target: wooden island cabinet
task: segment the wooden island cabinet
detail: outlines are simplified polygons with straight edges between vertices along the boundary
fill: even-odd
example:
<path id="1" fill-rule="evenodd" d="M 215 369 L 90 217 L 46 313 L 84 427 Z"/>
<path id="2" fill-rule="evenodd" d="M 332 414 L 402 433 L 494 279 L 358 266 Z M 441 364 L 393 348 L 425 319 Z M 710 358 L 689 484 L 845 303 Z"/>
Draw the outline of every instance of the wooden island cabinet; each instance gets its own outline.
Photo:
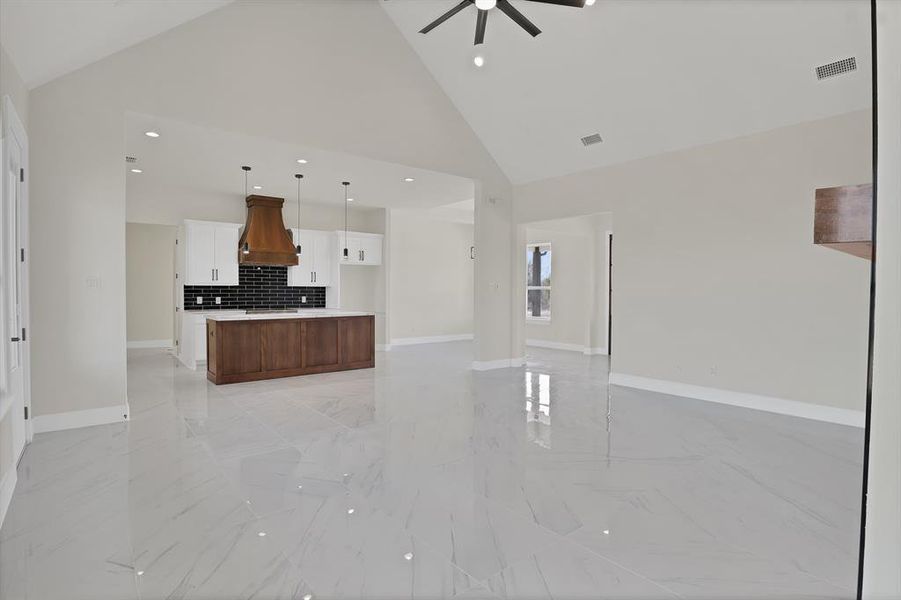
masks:
<path id="1" fill-rule="evenodd" d="M 353 316 L 277 317 L 220 318 L 213 317 L 207 318 L 207 378 L 215 384 L 224 384 L 336 371 L 374 367 L 375 347 L 374 316 L 370 315 Z"/>

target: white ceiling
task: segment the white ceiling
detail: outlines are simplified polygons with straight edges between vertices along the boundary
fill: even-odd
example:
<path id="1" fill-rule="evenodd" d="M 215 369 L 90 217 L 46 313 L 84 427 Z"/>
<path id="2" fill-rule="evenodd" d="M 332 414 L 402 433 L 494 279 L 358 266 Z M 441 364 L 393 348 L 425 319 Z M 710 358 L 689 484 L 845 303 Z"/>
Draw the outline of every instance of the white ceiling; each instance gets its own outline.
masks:
<path id="1" fill-rule="evenodd" d="M 252 166 L 249 178 L 249 193 L 295 199 L 297 193 L 295 173 L 304 174 L 301 191 L 302 202 L 343 205 L 343 181 L 350 181 L 349 193 L 356 207 L 423 209 L 464 202 L 473 198 L 473 183 L 470 179 L 355 156 L 210 129 L 153 116 L 130 113 L 126 117 L 126 152 L 139 160 L 134 164 L 123 163 L 130 185 L 142 185 L 155 189 L 176 188 L 239 198 L 243 197 L 244 177 L 241 165 Z M 145 131 L 157 131 L 161 137 L 148 138 Z M 130 173 L 131 168 L 141 168 L 141 174 Z M 308 163 L 300 166 L 297 159 L 306 159 Z M 262 190 L 253 190 L 252 185 L 262 185 Z M 414 182 L 403 181 L 410 176 Z"/>
<path id="2" fill-rule="evenodd" d="M 3 0 L 0 3 L 0 39 L 27 86 L 33 88 L 186 22 L 228 4 L 230 0 Z"/>
<path id="3" fill-rule="evenodd" d="M 598 0 L 594 6 L 581 9 L 510 0 L 544 32 L 534 40 L 495 8 L 489 15 L 486 42 L 479 50 L 487 62 L 481 70 L 472 64 L 475 9 L 464 10 L 425 36 L 416 32 L 455 4 L 458 0 L 392 0 L 381 4 L 511 180 L 517 183 L 550 177 L 717 141 L 864 108 L 870 105 L 869 3 L 856 0 Z M 820 83 L 815 79 L 814 66 L 853 55 L 857 57 L 857 72 Z M 579 138 L 597 131 L 604 143 L 584 148 Z"/>

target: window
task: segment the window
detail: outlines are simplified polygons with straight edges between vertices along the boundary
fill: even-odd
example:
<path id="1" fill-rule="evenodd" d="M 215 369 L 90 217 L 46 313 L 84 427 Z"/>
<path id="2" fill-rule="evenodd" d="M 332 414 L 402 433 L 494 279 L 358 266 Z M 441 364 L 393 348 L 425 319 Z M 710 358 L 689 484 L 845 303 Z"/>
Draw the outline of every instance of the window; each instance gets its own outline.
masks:
<path id="1" fill-rule="evenodd" d="M 531 320 L 542 320 L 549 321 L 551 317 L 551 257 L 551 245 L 546 243 L 528 245 L 526 251 L 527 296 L 526 319 Z"/>

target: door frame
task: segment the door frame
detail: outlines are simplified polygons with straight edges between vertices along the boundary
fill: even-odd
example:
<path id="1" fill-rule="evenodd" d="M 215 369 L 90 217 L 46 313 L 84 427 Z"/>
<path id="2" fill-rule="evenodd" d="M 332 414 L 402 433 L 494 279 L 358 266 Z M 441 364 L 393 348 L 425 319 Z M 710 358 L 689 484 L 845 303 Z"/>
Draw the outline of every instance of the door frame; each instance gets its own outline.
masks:
<path id="1" fill-rule="evenodd" d="M 613 231 L 609 230 L 605 232 L 604 256 L 605 288 L 607 299 L 605 303 L 604 319 L 606 336 L 606 353 L 609 357 L 612 353 L 612 284 L 613 268 L 612 259 L 613 237 Z"/>
<path id="2" fill-rule="evenodd" d="M 31 399 L 31 371 L 30 348 L 32 332 L 30 325 L 30 287 L 28 262 L 30 258 L 29 229 L 29 150 L 27 133 L 23 124 L 16 111 L 10 96 L 4 95 L 0 109 L 0 151 L 5 157 L 7 140 L 15 138 L 21 150 L 21 166 L 25 175 L 20 187 L 20 202 L 17 212 L 21 251 L 24 259 L 19 262 L 20 280 L 21 323 L 26 332 L 26 337 L 22 344 L 22 381 L 23 403 L 30 417 L 25 420 L 25 442 L 26 446 L 33 440 L 34 432 Z M 6 189 L 7 170 L 3 168 L 0 172 L 0 189 Z"/>

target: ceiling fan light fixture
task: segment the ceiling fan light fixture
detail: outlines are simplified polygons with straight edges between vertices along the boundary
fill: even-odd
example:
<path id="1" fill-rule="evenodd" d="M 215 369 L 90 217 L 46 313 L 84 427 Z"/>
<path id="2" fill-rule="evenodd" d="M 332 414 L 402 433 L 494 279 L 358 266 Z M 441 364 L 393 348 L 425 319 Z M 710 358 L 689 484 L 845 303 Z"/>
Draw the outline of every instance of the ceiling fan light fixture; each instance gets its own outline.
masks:
<path id="1" fill-rule="evenodd" d="M 490 10 L 496 7 L 497 3 L 497 0 L 475 0 L 476 7 L 481 10 Z"/>
<path id="2" fill-rule="evenodd" d="M 480 68 L 485 65 L 485 60 L 483 56 L 479 55 L 478 55 L 473 58 L 473 62 L 475 66 Z"/>

